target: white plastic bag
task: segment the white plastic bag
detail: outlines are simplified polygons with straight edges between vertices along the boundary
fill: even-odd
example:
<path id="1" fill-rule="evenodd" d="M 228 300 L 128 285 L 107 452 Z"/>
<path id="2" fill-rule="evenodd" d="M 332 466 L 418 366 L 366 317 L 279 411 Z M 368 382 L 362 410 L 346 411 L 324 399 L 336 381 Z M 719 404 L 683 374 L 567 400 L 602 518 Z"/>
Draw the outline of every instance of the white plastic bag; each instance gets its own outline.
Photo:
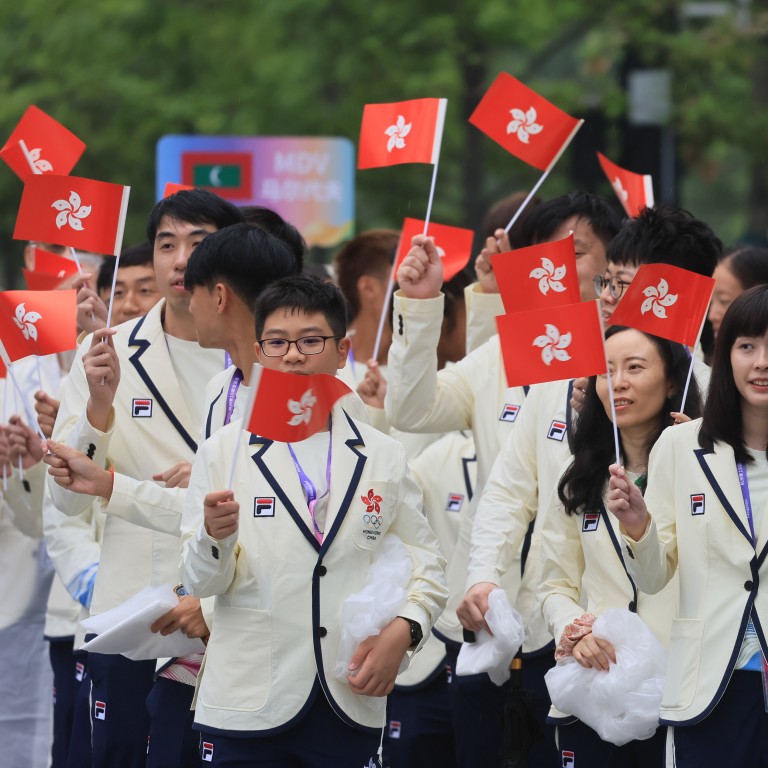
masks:
<path id="1" fill-rule="evenodd" d="M 488 602 L 489 606 L 485 619 L 493 634 L 483 630 L 476 632 L 476 642 L 462 644 L 458 657 L 456 671 L 457 675 L 468 675 L 487 672 L 491 680 L 498 686 L 503 685 L 509 678 L 509 665 L 521 647 L 524 639 L 524 629 L 521 615 L 513 608 L 505 591 L 499 588 L 490 592 Z"/>
<path id="2" fill-rule="evenodd" d="M 637 614 L 624 609 L 610 609 L 597 619 L 593 627 L 593 634 L 610 642 L 615 649 L 617 662 L 607 672 L 582 667 L 571 657 L 564 659 L 546 674 L 545 679 L 552 702 L 558 710 L 576 717 L 590 727 L 604 740 L 620 746 L 634 740 L 643 740 L 651 737 L 657 729 L 667 661 L 667 652 Z"/>
<path id="3" fill-rule="evenodd" d="M 412 573 L 412 559 L 401 539 L 394 534 L 388 533 L 382 539 L 368 569 L 366 584 L 360 592 L 350 595 L 343 601 L 340 614 L 341 634 L 335 670 L 335 678 L 346 683 L 349 663 L 359 644 L 368 637 L 378 635 L 383 627 L 396 617 L 406 601 L 406 589 Z M 407 667 L 407 658 L 400 671 Z"/>

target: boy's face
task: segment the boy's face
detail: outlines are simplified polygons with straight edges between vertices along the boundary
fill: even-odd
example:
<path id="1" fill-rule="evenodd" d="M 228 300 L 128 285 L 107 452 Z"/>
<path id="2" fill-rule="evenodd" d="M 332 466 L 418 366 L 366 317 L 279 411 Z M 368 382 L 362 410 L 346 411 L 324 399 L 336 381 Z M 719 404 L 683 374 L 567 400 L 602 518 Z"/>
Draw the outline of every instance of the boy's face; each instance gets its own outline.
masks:
<path id="1" fill-rule="evenodd" d="M 154 268 L 150 265 L 137 265 L 124 267 L 118 266 L 112 310 L 112 317 L 114 325 L 145 315 L 161 298 L 157 285 Z M 106 292 L 105 302 L 109 301 L 111 287 Z"/>
<path id="2" fill-rule="evenodd" d="M 321 373 L 333 375 L 345 365 L 350 345 L 349 337 L 326 339 L 323 351 L 318 354 L 302 354 L 296 344 L 290 344 L 287 352 L 282 357 L 270 356 L 263 353 L 260 344 L 256 343 L 255 348 L 258 362 L 267 368 L 284 372 L 306 375 Z M 281 339 L 292 341 L 309 337 L 325 337 L 334 336 L 326 317 L 321 313 L 308 314 L 300 310 L 280 309 L 269 315 L 266 319 L 260 341 Z"/>
<path id="3" fill-rule="evenodd" d="M 189 306 L 189 310 L 192 316 L 200 346 L 206 348 L 217 348 L 220 335 L 221 314 L 217 311 L 220 304 L 220 295 L 217 289 L 210 290 L 205 286 L 195 285 L 191 292 Z"/>

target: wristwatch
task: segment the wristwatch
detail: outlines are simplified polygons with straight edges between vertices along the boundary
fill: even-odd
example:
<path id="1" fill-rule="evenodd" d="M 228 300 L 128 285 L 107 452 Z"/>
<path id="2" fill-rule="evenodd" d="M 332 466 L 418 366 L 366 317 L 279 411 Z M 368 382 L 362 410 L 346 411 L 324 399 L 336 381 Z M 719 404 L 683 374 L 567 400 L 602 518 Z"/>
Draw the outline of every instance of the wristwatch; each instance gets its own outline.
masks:
<path id="1" fill-rule="evenodd" d="M 411 643 L 410 647 L 414 648 L 419 645 L 423 638 L 423 632 L 420 623 L 407 617 L 399 616 L 407 622 L 410 626 Z"/>

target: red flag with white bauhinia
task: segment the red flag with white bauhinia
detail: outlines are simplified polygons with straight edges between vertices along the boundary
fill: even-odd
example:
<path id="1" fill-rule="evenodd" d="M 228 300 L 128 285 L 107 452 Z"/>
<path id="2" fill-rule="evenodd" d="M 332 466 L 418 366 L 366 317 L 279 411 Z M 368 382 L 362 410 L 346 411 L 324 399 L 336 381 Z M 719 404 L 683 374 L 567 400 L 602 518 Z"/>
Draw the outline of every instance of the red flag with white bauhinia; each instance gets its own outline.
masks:
<path id="1" fill-rule="evenodd" d="M 444 273 L 444 282 L 448 281 L 466 266 L 471 256 L 474 234 L 472 230 L 441 224 L 429 221 L 428 235 L 433 238 L 438 252 L 442 260 Z M 411 247 L 411 241 L 414 236 L 423 234 L 425 226 L 425 221 L 411 218 L 406 218 L 403 223 L 394 268 L 395 274 Z"/>
<path id="2" fill-rule="evenodd" d="M 652 176 L 639 174 L 626 170 L 615 164 L 599 152 L 597 152 L 599 162 L 604 172 L 628 216 L 636 218 L 645 207 L 653 207 L 654 201 L 652 182 Z"/>
<path id="3" fill-rule="evenodd" d="M 246 429 L 250 432 L 278 442 L 295 442 L 303 440 L 318 432 L 328 428 L 329 419 L 333 406 L 338 399 L 352 392 L 338 377 L 324 374 L 301 375 L 269 369 L 256 365 L 251 379 L 254 398 Z"/>
<path id="4" fill-rule="evenodd" d="M 22 240 L 32 240 L 70 247 L 99 254 L 118 255 L 121 248 L 130 187 L 77 177 L 45 174 L 29 177 L 25 183 L 13 237 Z"/>
<path id="5" fill-rule="evenodd" d="M 491 262 L 505 310 L 510 313 L 580 302 L 580 295 L 578 277 L 576 270 L 574 239 L 572 234 L 561 240 L 539 244 L 493 255 Z"/>
<path id="6" fill-rule="evenodd" d="M 195 189 L 195 186 L 171 182 L 166 182 L 163 197 L 166 198 L 175 193 L 182 191 L 186 191 Z"/>
<path id="7" fill-rule="evenodd" d="M 508 387 L 594 375 L 606 372 L 606 366 L 599 312 L 596 300 L 555 307 L 503 315 L 496 318 Z"/>
<path id="8" fill-rule="evenodd" d="M 76 136 L 53 118 L 32 104 L 27 110 L 0 151 L 0 156 L 13 171 L 25 182 L 31 175 L 51 173 L 61 175 L 68 175 L 85 150 L 86 145 Z"/>
<path id="9" fill-rule="evenodd" d="M 502 71 L 486 92 L 470 117 L 469 121 L 512 154 L 530 165 L 543 171 L 547 170 L 569 143 L 583 121 L 569 115 L 509 74 Z"/>
<path id="10" fill-rule="evenodd" d="M 77 264 L 73 260 L 64 256 L 50 252 L 36 245 L 34 249 L 34 270 L 22 269 L 27 284 L 27 288 L 34 291 L 41 290 L 49 290 L 57 288 L 63 281 L 78 273 Z"/>
<path id="11" fill-rule="evenodd" d="M 714 279 L 668 264 L 653 263 L 641 265 L 611 316 L 610 324 L 626 326 L 690 346 L 695 346 L 706 314 L 714 287 Z"/>
<path id="12" fill-rule="evenodd" d="M 77 341 L 76 309 L 76 290 L 62 290 L 60 291 L 14 291 L 0 292 L 0 340 L 5 348 L 11 362 L 31 355 L 46 355 L 75 349 Z"/>
<path id="13" fill-rule="evenodd" d="M 357 167 L 363 169 L 409 163 L 437 164 L 439 156 L 444 124 L 447 99 L 435 98 L 424 98 L 394 103 L 365 105 L 362 118 Z"/>

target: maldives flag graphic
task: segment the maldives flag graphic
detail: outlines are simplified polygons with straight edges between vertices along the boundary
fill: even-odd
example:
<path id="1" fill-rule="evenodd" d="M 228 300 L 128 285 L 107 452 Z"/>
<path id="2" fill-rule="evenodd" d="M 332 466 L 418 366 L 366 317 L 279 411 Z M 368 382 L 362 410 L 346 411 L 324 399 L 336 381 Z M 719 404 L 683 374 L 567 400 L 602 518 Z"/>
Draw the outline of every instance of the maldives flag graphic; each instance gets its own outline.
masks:
<path id="1" fill-rule="evenodd" d="M 595 375 L 607 371 L 597 301 L 590 301 L 505 315 L 496 317 L 508 387 L 524 385 Z"/>
<path id="2" fill-rule="evenodd" d="M 65 280 L 78 272 L 77 265 L 73 260 L 59 254 L 55 254 L 36 246 L 34 250 L 34 270 L 22 269 L 29 290 L 40 291 L 54 289 Z"/>
<path id="3" fill-rule="evenodd" d="M 301 375 L 272 370 L 254 364 L 252 384 L 255 395 L 248 420 L 247 431 L 278 442 L 297 442 L 327 428 L 332 407 L 339 398 L 352 392 L 338 377 L 323 374 Z"/>
<path id="4" fill-rule="evenodd" d="M 597 154 L 599 162 L 604 172 L 628 216 L 635 217 L 646 207 L 653 207 L 654 199 L 651 176 L 634 173 L 622 168 L 609 160 L 599 152 Z"/>
<path id="5" fill-rule="evenodd" d="M 434 164 L 438 162 L 442 137 L 447 99 L 425 98 L 395 103 L 365 105 L 363 113 L 359 144 L 357 169 L 363 169 L 407 163 L 421 163 Z"/>
<path id="6" fill-rule="evenodd" d="M 569 115 L 507 73 L 501 72 L 485 94 L 469 119 L 470 123 L 474 125 L 512 154 L 539 170 L 545 171 L 570 141 L 583 122 Z"/>
<path id="7" fill-rule="evenodd" d="M 181 158 L 183 188 L 205 188 L 227 199 L 239 200 L 250 199 L 253 194 L 253 155 L 248 152 L 216 151 L 184 151 Z"/>
<path id="8" fill-rule="evenodd" d="M 76 316 L 76 290 L 62 290 L 60 291 L 14 291 L 0 292 L 0 339 L 6 350 L 11 362 L 31 355 L 45 355 L 75 349 L 77 337 Z"/>
<path id="9" fill-rule="evenodd" d="M 573 234 L 558 241 L 539 244 L 503 253 L 495 254 L 490 258 L 506 313 L 511 313 L 580 302 L 580 297 Z"/>
<path id="10" fill-rule="evenodd" d="M 62 175 L 68 175 L 87 147 L 80 139 L 57 121 L 32 104 L 27 110 L 0 151 L 0 156 L 16 174 L 25 182 L 31 175 L 52 173 Z"/>
<path id="11" fill-rule="evenodd" d="M 118 255 L 121 247 L 130 187 L 77 177 L 45 174 L 28 177 L 25 184 L 13 237 L 22 240 L 32 240 L 66 246 L 99 254 Z"/>
<path id="12" fill-rule="evenodd" d="M 714 286 L 714 279 L 669 264 L 643 264 L 638 270 L 611 317 L 611 325 L 627 326 L 690 346 L 696 345 L 702 324 L 707 312 Z"/>
<path id="13" fill-rule="evenodd" d="M 437 249 L 443 263 L 444 277 L 446 283 L 467 265 L 471 254 L 474 236 L 474 232 L 471 230 L 429 222 L 428 235 L 433 238 Z M 395 265 L 395 274 L 411 247 L 411 241 L 414 236 L 423 234 L 425 221 L 411 218 L 405 218 L 403 223 Z"/>

